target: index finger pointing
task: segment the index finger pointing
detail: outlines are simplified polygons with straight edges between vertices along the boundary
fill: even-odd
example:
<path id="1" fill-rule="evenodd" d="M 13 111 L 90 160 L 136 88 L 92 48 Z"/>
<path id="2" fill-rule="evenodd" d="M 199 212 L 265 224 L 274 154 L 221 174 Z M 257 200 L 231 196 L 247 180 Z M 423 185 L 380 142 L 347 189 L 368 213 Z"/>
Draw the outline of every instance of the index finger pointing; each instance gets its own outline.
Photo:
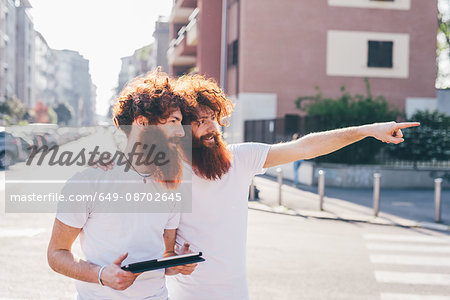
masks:
<path id="1" fill-rule="evenodd" d="M 402 129 L 406 128 L 419 126 L 421 124 L 418 122 L 401 122 L 403 123 L 398 123 L 397 125 L 397 129 Z"/>

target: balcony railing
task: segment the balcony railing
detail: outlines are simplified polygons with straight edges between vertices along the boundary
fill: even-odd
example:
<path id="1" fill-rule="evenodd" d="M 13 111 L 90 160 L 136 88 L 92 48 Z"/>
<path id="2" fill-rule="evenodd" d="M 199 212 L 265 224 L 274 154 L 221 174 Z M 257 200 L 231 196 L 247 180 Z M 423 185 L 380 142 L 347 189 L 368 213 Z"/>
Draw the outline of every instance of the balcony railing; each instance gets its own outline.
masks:
<path id="1" fill-rule="evenodd" d="M 190 16 L 189 18 L 190 22 L 189 23 L 186 27 L 186 42 L 188 46 L 196 46 L 198 42 L 198 14 L 199 10 L 197 7 Z"/>
<path id="2" fill-rule="evenodd" d="M 170 65 L 179 66 L 195 66 L 196 62 L 196 47 L 187 45 L 186 38 L 186 27 L 184 26 L 180 29 L 179 33 L 178 38 L 171 41 L 169 45 L 169 48 L 167 53 L 168 59 Z"/>
<path id="3" fill-rule="evenodd" d="M 189 0 L 179 0 L 174 3 L 174 4 L 172 8 L 171 14 L 169 18 L 169 22 L 171 23 L 186 24 L 189 22 L 189 18 L 192 13 L 195 9 L 197 4 L 196 1 Z"/>

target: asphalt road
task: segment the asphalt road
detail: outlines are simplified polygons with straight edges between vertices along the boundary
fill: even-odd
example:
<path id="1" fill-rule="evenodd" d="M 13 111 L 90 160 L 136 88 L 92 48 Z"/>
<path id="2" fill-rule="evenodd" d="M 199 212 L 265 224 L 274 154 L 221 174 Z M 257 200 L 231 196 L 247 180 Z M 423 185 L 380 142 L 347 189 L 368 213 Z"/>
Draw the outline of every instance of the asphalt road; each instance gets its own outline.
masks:
<path id="1" fill-rule="evenodd" d="M 248 246 L 248 276 L 251 299 L 265 300 L 274 299 L 402 299 L 406 300 L 415 299 L 450 299 L 450 235 L 432 231 L 338 221 L 310 219 L 249 210 Z"/>
<path id="2" fill-rule="evenodd" d="M 248 276 L 251 299 L 380 299 L 384 300 L 399 299 L 420 299 L 435 300 L 450 299 L 450 236 L 446 233 L 424 230 L 338 221 L 303 218 L 249 210 L 248 244 Z M 48 267 L 46 259 L 46 250 L 54 217 L 53 213 L 4 213 L 5 202 L 4 193 L 0 193 L 0 300 L 25 299 L 76 299 L 76 292 L 72 280 L 54 272 Z M 75 253 L 80 254 L 78 241 L 74 247 Z"/>

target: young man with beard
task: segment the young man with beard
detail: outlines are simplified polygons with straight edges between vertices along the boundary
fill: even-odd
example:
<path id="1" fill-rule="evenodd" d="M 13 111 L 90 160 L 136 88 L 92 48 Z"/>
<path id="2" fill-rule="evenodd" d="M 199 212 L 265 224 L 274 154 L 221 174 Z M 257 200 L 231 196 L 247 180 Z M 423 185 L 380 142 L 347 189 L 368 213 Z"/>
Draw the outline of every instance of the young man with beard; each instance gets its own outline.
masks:
<path id="1" fill-rule="evenodd" d="M 176 91 L 190 102 L 198 111 L 198 118 L 192 123 L 193 145 L 192 160 L 193 178 L 192 213 L 182 213 L 175 242 L 179 245 L 189 241 L 192 251 L 202 251 L 206 261 L 198 266 L 195 272 L 190 276 L 177 275 L 166 279 L 171 300 L 240 300 L 249 299 L 246 270 L 246 247 L 248 199 L 249 187 L 253 176 L 264 173 L 267 168 L 303 159 L 309 159 L 330 153 L 367 137 L 373 137 L 384 142 L 397 144 L 403 141 L 401 129 L 420 125 L 416 123 L 379 123 L 310 134 L 291 142 L 272 145 L 257 143 L 247 143 L 226 145 L 222 138 L 218 125 L 224 125 L 223 119 L 230 116 L 233 106 L 231 102 L 213 80 L 197 75 L 180 77 L 177 83 Z"/>
<path id="2" fill-rule="evenodd" d="M 122 201 L 119 206 L 113 206 L 119 202 L 99 201 L 93 202 L 85 202 L 78 204 L 65 204 L 59 205 L 48 250 L 48 262 L 51 268 L 57 272 L 75 279 L 79 299 L 153 299 L 164 300 L 168 298 L 165 282 L 165 270 L 159 270 L 136 274 L 121 269 L 121 265 L 158 258 L 171 254 L 170 249 L 164 249 L 165 240 L 169 241 L 167 245 L 173 248 L 170 242 L 174 240 L 179 221 L 180 214 L 174 211 L 170 203 L 163 203 L 159 206 L 146 206 Z M 64 188 L 63 194 L 79 193 L 86 194 L 123 195 L 125 190 L 134 192 L 141 191 L 148 193 L 171 191 L 177 186 L 182 174 L 181 165 L 172 144 L 185 135 L 182 125 L 182 111 L 188 108 L 185 101 L 174 93 L 168 78 L 157 72 L 137 79 L 126 87 L 119 96 L 114 107 L 114 119 L 117 126 L 127 134 L 127 145 L 124 153 L 128 166 L 116 165 L 111 172 L 103 172 L 98 169 L 89 168 L 70 179 Z M 143 154 L 151 143 L 160 144 L 172 161 L 167 168 L 151 163 L 138 163 L 138 156 L 128 153 Z M 197 264 L 192 264 L 166 269 L 166 274 L 180 273 L 186 275 L 191 274 Z M 86 260 L 75 258 L 71 250 L 73 243 L 79 235 L 81 246 Z M 149 127 L 155 129 L 149 138 Z M 155 141 L 155 133 L 161 137 Z M 82 185 L 80 180 L 88 183 Z"/>

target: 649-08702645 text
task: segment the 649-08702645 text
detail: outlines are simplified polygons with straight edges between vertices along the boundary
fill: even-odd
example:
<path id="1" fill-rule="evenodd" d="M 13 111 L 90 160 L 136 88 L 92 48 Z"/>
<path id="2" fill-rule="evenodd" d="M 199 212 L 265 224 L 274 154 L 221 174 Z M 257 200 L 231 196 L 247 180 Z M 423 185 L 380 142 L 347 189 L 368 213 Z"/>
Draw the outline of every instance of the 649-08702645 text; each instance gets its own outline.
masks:
<path id="1" fill-rule="evenodd" d="M 63 194 L 53 192 L 49 193 L 43 194 L 38 193 L 22 194 L 11 194 L 9 198 L 9 202 L 93 202 L 97 201 L 104 202 L 114 202 L 118 201 L 137 202 L 178 202 L 182 200 L 182 193 L 179 192 L 175 193 L 146 193 L 142 192 L 128 193 L 121 194 L 116 192 L 112 193 L 98 193 L 96 192 L 92 194 Z"/>

